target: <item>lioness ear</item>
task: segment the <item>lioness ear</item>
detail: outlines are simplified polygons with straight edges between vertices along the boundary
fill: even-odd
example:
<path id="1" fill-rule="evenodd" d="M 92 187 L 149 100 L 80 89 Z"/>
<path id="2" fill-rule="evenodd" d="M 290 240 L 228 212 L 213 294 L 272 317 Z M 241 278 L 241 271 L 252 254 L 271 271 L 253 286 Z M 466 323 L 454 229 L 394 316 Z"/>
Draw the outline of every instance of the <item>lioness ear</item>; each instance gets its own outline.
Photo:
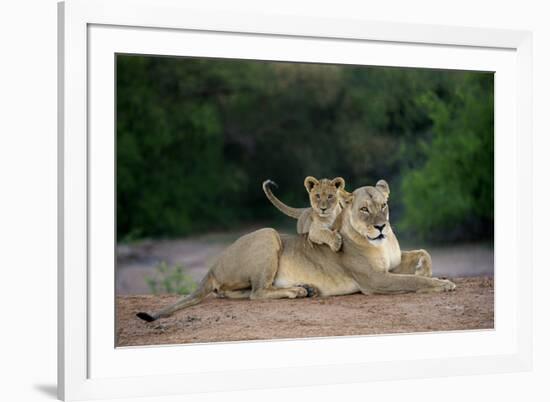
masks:
<path id="1" fill-rule="evenodd" d="M 376 184 L 376 188 L 383 193 L 386 199 L 387 200 L 389 196 L 390 192 L 389 186 L 387 182 L 385 180 L 381 179 Z"/>
<path id="2" fill-rule="evenodd" d="M 340 177 L 337 177 L 333 179 L 332 178 L 331 183 L 338 189 L 344 189 L 345 185 L 345 181 L 344 179 Z"/>
<path id="3" fill-rule="evenodd" d="M 350 193 L 346 191 L 342 188 L 339 189 L 339 194 L 342 201 L 345 205 L 349 205 L 352 203 L 353 199 L 353 193 Z"/>
<path id="4" fill-rule="evenodd" d="M 304 185 L 306 189 L 308 192 L 309 193 L 315 185 L 319 184 L 319 181 L 315 178 L 311 176 L 307 176 L 304 181 Z"/>

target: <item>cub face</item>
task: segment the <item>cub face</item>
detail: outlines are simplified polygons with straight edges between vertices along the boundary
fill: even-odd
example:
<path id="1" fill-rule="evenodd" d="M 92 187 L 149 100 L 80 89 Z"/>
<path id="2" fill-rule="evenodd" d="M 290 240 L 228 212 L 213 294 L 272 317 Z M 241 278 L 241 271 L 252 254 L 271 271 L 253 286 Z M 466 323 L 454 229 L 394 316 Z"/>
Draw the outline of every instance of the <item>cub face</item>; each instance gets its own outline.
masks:
<path id="1" fill-rule="evenodd" d="M 331 216 L 339 205 L 339 192 L 344 190 L 345 182 L 343 178 L 339 177 L 332 179 L 321 179 L 319 180 L 311 176 L 307 176 L 304 181 L 304 185 L 309 194 L 310 204 L 313 210 L 321 217 L 326 217 Z"/>
<path id="2" fill-rule="evenodd" d="M 389 186 L 385 180 L 379 180 L 375 187 L 364 187 L 353 192 L 353 200 L 351 204 L 351 209 L 350 222 L 353 229 L 368 239 L 372 245 L 379 246 L 385 242 L 390 229 L 388 200 L 390 191 Z"/>

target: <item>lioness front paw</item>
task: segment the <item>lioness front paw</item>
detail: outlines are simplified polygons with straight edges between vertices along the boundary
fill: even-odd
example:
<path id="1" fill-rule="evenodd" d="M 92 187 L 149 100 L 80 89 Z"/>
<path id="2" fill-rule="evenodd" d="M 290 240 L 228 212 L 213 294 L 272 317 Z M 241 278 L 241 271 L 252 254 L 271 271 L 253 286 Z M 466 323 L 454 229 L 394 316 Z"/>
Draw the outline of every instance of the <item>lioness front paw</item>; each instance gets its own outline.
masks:
<path id="1" fill-rule="evenodd" d="M 448 280 L 444 279 L 439 279 L 440 284 L 441 282 L 442 291 L 454 291 L 456 288 L 456 284 Z"/>
<path id="2" fill-rule="evenodd" d="M 341 249 L 342 245 L 342 237 L 339 233 L 335 232 L 334 235 L 335 236 L 333 241 L 330 245 L 331 250 L 335 252 L 339 251 Z"/>

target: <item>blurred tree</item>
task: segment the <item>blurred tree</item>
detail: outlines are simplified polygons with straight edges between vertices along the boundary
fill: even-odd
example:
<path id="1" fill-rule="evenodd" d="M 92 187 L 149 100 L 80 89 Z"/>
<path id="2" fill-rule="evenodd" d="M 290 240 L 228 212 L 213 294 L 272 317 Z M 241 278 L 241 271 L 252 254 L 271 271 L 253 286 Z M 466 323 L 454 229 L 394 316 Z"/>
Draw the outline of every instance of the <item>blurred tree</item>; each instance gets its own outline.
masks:
<path id="1" fill-rule="evenodd" d="M 493 122 L 493 74 L 472 74 L 466 76 L 454 89 L 455 96 L 446 101 L 431 91 L 419 97 L 419 104 L 426 107 L 433 122 L 433 136 L 430 141 L 420 140 L 417 147 L 425 156 L 423 166 L 409 171 L 403 177 L 403 199 L 406 209 L 403 218 L 404 227 L 410 231 L 431 239 L 443 239 L 448 240 L 459 239 L 486 238 L 493 235 L 493 177 L 494 173 Z"/>
<path id="2" fill-rule="evenodd" d="M 232 216 L 224 212 L 225 202 L 240 191 L 239 169 L 225 161 L 223 153 L 224 142 L 218 107 L 211 99 L 224 90 L 216 81 L 218 77 L 215 70 L 205 80 L 183 79 L 187 76 L 201 75 L 201 60 L 192 60 L 182 64 L 176 59 L 163 59 L 136 57 L 119 57 L 117 64 L 117 223 L 119 237 L 137 237 L 145 235 L 175 235 L 210 226 L 216 222 L 225 223 Z"/>
<path id="3" fill-rule="evenodd" d="M 438 153 L 449 160 L 450 175 L 456 172 L 455 164 L 461 164 L 465 174 L 493 176 L 486 168 L 492 160 L 492 147 L 477 146 L 469 138 L 493 123 L 485 115 L 493 111 L 471 104 L 470 98 L 483 99 L 492 88 L 480 86 L 477 77 L 485 74 L 454 71 L 250 61 L 118 55 L 117 60 L 117 235 L 120 240 L 148 236 L 173 236 L 233 225 L 250 220 L 286 220 L 265 200 L 260 183 L 268 177 L 279 183 L 278 195 L 288 203 L 298 206 L 307 206 L 307 197 L 302 184 L 304 176 L 330 177 L 344 176 L 349 189 L 373 183 L 380 178 L 386 178 L 392 186 L 392 214 L 394 221 L 403 217 L 403 206 L 411 216 L 406 221 L 409 228 L 425 234 L 448 223 L 460 221 L 467 213 L 443 213 L 431 226 L 421 219 L 429 210 L 429 206 L 414 207 L 415 194 L 424 194 L 422 178 L 437 186 L 444 185 L 445 170 L 434 164 Z M 479 183 L 470 187 L 462 185 L 455 191 L 475 192 L 492 212 L 492 187 L 486 189 Z M 447 136 L 470 145 L 444 147 Z M 472 217 L 473 224 L 490 218 L 485 214 Z M 440 207 L 440 201 L 434 196 L 429 202 Z M 470 129 L 464 138 L 457 132 Z M 468 209 L 458 201 L 460 212 Z"/>

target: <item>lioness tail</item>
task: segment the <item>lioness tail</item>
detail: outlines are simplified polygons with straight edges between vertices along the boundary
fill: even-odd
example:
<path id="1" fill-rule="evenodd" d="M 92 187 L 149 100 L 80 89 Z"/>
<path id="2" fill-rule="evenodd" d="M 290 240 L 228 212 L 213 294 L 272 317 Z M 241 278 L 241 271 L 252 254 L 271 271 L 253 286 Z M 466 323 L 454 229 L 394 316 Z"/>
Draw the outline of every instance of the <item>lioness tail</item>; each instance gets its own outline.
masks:
<path id="1" fill-rule="evenodd" d="M 155 313 L 150 314 L 145 312 L 140 312 L 136 314 L 137 317 L 145 321 L 150 322 L 157 320 L 159 318 L 168 316 L 174 313 L 175 311 L 195 305 L 199 303 L 214 290 L 214 278 L 211 273 L 208 273 L 200 283 L 197 289 L 190 294 L 179 299 L 175 303 L 164 308 Z"/>

